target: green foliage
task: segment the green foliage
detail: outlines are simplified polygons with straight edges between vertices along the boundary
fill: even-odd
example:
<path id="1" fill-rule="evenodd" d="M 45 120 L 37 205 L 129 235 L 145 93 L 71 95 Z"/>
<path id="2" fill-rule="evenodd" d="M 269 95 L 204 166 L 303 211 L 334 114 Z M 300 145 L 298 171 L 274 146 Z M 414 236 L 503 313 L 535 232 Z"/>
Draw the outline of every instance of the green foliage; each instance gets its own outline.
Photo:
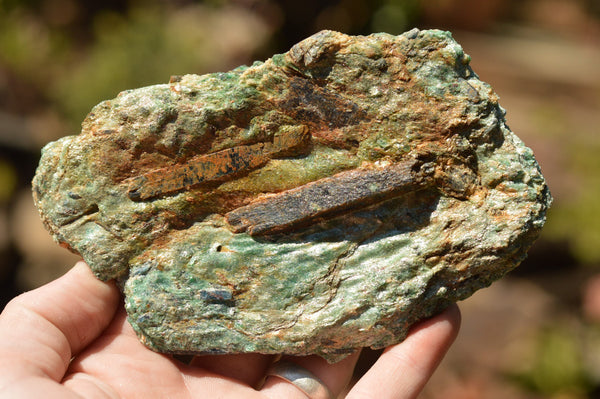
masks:
<path id="1" fill-rule="evenodd" d="M 418 0 L 387 0 L 373 13 L 371 25 L 374 32 L 386 32 L 392 34 L 399 34 L 413 27 L 411 25 L 420 11 L 420 5 Z"/>
<path id="2" fill-rule="evenodd" d="M 600 262 L 600 156 L 600 136 L 594 131 L 595 126 L 574 119 L 563 110 L 547 103 L 541 103 L 532 118 L 538 130 L 544 133 L 544 138 L 561 144 L 556 150 L 560 157 L 555 161 L 565 169 L 562 173 L 563 181 L 555 182 L 564 186 L 559 189 L 563 195 L 556 200 L 548 215 L 548 220 L 543 233 L 552 239 L 565 240 L 569 242 L 578 260 L 585 264 L 594 264 Z M 552 181 L 550 181 L 550 189 L 553 190 Z"/>
<path id="3" fill-rule="evenodd" d="M 81 121 L 93 106 L 103 100 L 113 98 L 121 91 L 142 86 L 168 82 L 170 75 L 190 73 L 205 73 L 217 68 L 230 68 L 229 63 L 246 57 L 265 41 L 268 32 L 264 22 L 247 10 L 231 6 L 228 2 L 214 2 L 210 5 L 193 3 L 185 6 L 178 6 L 156 0 L 144 2 L 132 1 L 126 13 L 107 9 L 92 16 L 93 23 L 80 38 L 73 34 L 74 27 L 57 26 L 46 19 L 41 11 L 28 7 L 0 8 L 0 67 L 4 66 L 15 75 L 35 88 L 53 110 L 59 112 L 70 126 L 67 133 L 76 132 Z"/>
<path id="4" fill-rule="evenodd" d="M 9 10 L 5 8 L 0 8 L 0 65 L 5 67 L 29 83 L 42 86 L 50 79 L 57 66 L 64 62 L 69 46 L 69 39 L 63 32 L 51 29 L 48 25 L 34 15 L 25 11 L 24 9 L 16 8 Z"/>
<path id="5" fill-rule="evenodd" d="M 580 344 L 573 332 L 559 326 L 555 326 L 540 331 L 536 341 L 537 345 L 532 362 L 526 371 L 511 376 L 517 383 L 532 392 L 544 395 L 544 397 L 558 397 L 558 395 L 568 395 L 560 397 L 582 397 L 591 387 L 591 381 L 585 370 L 585 366 L 581 351 Z"/>
<path id="6" fill-rule="evenodd" d="M 83 60 L 77 64 L 72 73 L 58 81 L 53 92 L 56 101 L 73 121 L 81 121 L 92 106 L 104 99 L 112 98 L 121 90 L 160 83 L 166 83 L 171 75 L 190 73 L 204 73 L 213 64 L 218 64 L 222 59 L 223 55 L 215 51 L 214 45 L 211 41 L 218 32 L 210 32 L 209 10 L 189 9 L 188 14 L 156 5 L 155 6 L 133 7 L 126 16 L 112 12 L 98 15 L 95 20 L 95 43 Z"/>
<path id="7" fill-rule="evenodd" d="M 549 235 L 566 239 L 571 243 L 574 253 L 583 264 L 594 264 L 600 261 L 600 160 L 598 156 L 600 152 L 600 145 L 596 144 L 576 150 L 577 154 L 573 156 L 575 174 L 580 180 L 579 184 L 581 189 L 576 192 L 573 200 L 559 205 L 550 212 L 549 221 L 547 226 Z"/>
<path id="8" fill-rule="evenodd" d="M 57 81 L 52 92 L 54 99 L 72 121 L 81 121 L 92 106 L 104 99 L 112 98 L 119 92 L 125 89 L 157 83 L 165 83 L 171 73 L 188 68 L 193 68 L 190 58 L 195 54 L 183 53 L 175 38 L 167 37 L 166 16 L 158 7 L 134 8 L 127 17 L 110 11 L 96 16 L 94 27 L 96 42 L 81 61 L 73 66 L 72 72 Z"/>
<path id="9" fill-rule="evenodd" d="M 17 182 L 17 174 L 12 164 L 7 161 L 3 159 L 0 159 L 0 204 L 4 204 L 9 201 L 11 197 L 14 193 L 16 188 Z"/>

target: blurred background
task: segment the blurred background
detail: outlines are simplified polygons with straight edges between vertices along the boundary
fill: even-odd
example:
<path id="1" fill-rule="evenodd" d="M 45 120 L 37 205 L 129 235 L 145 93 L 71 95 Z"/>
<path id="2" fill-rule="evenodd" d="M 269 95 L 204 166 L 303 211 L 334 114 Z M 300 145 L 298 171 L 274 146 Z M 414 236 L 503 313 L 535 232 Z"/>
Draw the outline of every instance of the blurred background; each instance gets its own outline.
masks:
<path id="1" fill-rule="evenodd" d="M 509 276 L 461 303 L 463 324 L 460 336 L 421 397 L 428 398 L 600 398 L 600 161 L 600 0 L 345 0 L 333 1 L 311 0 L 174 0 L 128 1 L 106 0 L 0 0 L 0 309 L 12 297 L 62 275 L 78 258 L 55 245 L 43 228 L 31 200 L 30 185 L 43 144 L 79 132 L 81 122 L 93 105 L 126 89 L 169 81 L 170 75 L 223 71 L 288 50 L 296 42 L 324 28 L 352 34 L 365 34 L 381 31 L 397 34 L 414 27 L 449 29 L 471 57 L 473 69 L 499 93 L 510 126 L 534 151 L 555 198 L 545 230 L 526 261 Z M 361 368 L 377 353 L 366 352 Z"/>

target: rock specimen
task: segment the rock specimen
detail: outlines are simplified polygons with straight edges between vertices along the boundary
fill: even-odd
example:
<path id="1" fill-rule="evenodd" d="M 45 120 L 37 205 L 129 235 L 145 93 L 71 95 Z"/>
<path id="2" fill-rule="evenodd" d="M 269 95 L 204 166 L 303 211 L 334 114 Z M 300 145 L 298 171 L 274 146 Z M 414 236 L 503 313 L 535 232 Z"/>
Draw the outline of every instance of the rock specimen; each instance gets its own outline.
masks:
<path id="1" fill-rule="evenodd" d="M 469 58 L 447 32 L 414 30 L 398 36 L 383 34 L 353 37 L 330 31 L 323 31 L 268 60 L 222 73 L 173 77 L 170 83 L 126 91 L 96 106 L 84 121 L 81 135 L 64 138 L 45 147 L 33 185 L 35 200 L 47 228 L 60 244 L 81 255 L 99 278 L 120 281 L 130 322 L 144 344 L 157 351 L 184 354 L 258 352 L 263 353 L 318 354 L 333 362 L 361 346 L 382 347 L 401 341 L 412 324 L 490 284 L 518 265 L 542 227 L 551 197 L 532 153 L 507 127 L 496 94 L 469 68 Z"/>

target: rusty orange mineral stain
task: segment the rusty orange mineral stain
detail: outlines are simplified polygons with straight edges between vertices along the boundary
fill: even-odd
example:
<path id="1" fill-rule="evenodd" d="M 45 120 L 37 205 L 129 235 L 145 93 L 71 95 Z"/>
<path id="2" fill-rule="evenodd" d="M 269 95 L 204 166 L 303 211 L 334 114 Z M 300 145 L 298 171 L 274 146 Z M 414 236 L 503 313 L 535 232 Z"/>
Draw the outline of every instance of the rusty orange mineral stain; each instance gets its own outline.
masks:
<path id="1" fill-rule="evenodd" d="M 189 189 L 207 182 L 229 180 L 241 174 L 261 167 L 271 159 L 280 156 L 298 155 L 307 149 L 307 143 L 310 139 L 307 128 L 294 129 L 291 133 L 273 137 L 273 142 L 263 142 L 250 145 L 241 145 L 216 152 L 197 156 L 185 163 L 161 168 L 124 180 L 128 186 L 128 195 L 131 200 L 141 201 Z"/>
<path id="2" fill-rule="evenodd" d="M 205 182 L 213 181 L 225 178 L 241 171 L 254 169 L 266 163 L 269 159 L 264 150 L 266 144 L 260 143 L 255 145 L 245 146 L 240 146 L 205 155 L 192 158 L 188 163 L 157 169 L 136 177 L 129 179 L 129 189 L 128 194 L 131 200 L 144 200 L 190 188 Z"/>

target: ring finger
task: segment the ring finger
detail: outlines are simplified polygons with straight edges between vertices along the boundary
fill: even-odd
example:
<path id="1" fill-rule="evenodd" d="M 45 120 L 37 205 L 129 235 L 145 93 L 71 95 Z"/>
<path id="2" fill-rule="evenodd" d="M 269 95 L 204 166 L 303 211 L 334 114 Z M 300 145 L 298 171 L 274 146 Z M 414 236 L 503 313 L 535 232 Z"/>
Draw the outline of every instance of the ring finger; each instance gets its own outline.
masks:
<path id="1" fill-rule="evenodd" d="M 272 368 L 261 390 L 263 394 L 271 398 L 307 399 L 325 399 L 329 394 L 329 399 L 336 398 L 348 384 L 352 376 L 359 353 L 358 351 L 339 362 L 331 364 L 319 356 L 305 356 L 301 357 L 285 356 L 277 362 L 278 366 Z"/>

